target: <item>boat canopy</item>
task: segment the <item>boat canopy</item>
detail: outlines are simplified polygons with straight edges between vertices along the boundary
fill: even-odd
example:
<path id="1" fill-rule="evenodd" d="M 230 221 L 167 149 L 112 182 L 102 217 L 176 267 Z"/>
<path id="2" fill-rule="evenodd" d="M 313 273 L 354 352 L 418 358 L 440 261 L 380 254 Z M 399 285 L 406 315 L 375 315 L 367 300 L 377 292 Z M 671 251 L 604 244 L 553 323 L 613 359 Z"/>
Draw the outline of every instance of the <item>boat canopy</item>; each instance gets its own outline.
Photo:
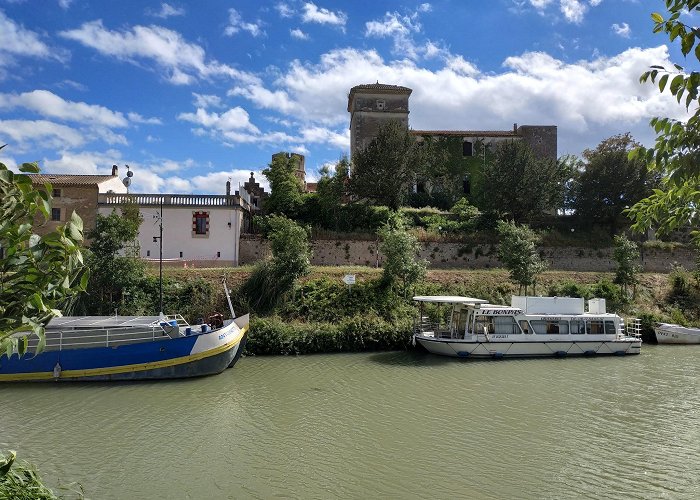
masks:
<path id="1" fill-rule="evenodd" d="M 467 297 L 455 296 L 414 296 L 413 300 L 417 302 L 430 303 L 446 303 L 471 305 L 484 304 L 489 301 L 481 299 Z"/>
<path id="2" fill-rule="evenodd" d="M 152 326 L 157 325 L 165 319 L 158 316 L 67 316 L 52 318 L 48 324 L 46 329 L 71 328 L 95 328 L 108 327 L 112 328 L 117 327 Z"/>

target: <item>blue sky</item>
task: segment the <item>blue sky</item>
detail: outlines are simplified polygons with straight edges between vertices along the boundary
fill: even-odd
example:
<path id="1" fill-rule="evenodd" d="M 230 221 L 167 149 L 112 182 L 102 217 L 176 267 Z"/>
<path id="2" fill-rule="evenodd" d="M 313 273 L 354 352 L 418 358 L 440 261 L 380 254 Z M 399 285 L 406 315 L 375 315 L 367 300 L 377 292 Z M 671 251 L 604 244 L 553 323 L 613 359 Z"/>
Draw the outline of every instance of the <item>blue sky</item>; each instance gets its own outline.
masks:
<path id="1" fill-rule="evenodd" d="M 228 177 L 236 187 L 254 170 L 259 181 L 273 153 L 284 150 L 305 153 L 308 176 L 313 181 L 324 164 L 333 163 L 349 151 L 347 92 L 356 84 L 379 82 L 412 87 L 410 125 L 414 129 L 508 130 L 516 123 L 559 126 L 559 154 L 578 153 L 612 135 L 629 131 L 646 145 L 654 140 L 647 120 L 656 115 L 683 117 L 683 109 L 650 85 L 638 85 L 638 77 L 650 64 L 684 63 L 676 46 L 668 46 L 665 36 L 652 34 L 651 10 L 663 11 L 663 1 L 605 0 L 436 0 L 428 2 L 365 1 L 170 1 L 0 0 L 0 142 L 9 144 L 0 153 L 0 161 L 9 165 L 38 160 L 45 173 L 108 173 L 112 164 L 129 165 L 135 173 L 132 191 L 222 193 Z"/>

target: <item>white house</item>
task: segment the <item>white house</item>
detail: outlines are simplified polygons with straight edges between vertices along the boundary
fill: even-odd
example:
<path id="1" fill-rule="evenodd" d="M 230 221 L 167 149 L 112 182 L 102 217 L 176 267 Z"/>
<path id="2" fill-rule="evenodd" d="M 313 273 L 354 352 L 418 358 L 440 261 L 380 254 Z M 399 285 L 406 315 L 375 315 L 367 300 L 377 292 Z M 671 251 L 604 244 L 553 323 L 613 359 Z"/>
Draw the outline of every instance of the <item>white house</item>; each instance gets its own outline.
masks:
<path id="1" fill-rule="evenodd" d="M 140 255 L 142 259 L 156 261 L 160 260 L 160 222 L 162 216 L 162 257 L 165 263 L 192 264 L 199 266 L 238 266 L 240 234 L 249 218 L 250 210 L 248 202 L 237 193 L 233 195 L 155 194 L 121 194 L 110 193 L 99 195 L 98 206 L 98 214 L 108 215 L 126 203 L 136 203 L 144 219 L 139 231 Z"/>

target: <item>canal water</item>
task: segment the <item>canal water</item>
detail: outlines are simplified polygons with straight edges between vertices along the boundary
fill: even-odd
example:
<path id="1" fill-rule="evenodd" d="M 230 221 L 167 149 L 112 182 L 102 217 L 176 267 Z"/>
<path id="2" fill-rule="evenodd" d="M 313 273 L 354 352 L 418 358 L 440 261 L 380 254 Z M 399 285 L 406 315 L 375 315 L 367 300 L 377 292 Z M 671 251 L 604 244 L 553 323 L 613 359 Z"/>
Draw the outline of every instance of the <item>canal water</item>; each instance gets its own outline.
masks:
<path id="1" fill-rule="evenodd" d="M 700 498 L 700 347 L 644 346 L 641 356 L 510 361 L 466 361 L 404 352 L 286 357 L 249 357 L 219 376 L 187 381 L 113 384 L 0 385 L 0 448 L 19 450 L 21 457 L 36 463 L 47 483 L 81 482 L 89 499 L 339 498 Z"/>

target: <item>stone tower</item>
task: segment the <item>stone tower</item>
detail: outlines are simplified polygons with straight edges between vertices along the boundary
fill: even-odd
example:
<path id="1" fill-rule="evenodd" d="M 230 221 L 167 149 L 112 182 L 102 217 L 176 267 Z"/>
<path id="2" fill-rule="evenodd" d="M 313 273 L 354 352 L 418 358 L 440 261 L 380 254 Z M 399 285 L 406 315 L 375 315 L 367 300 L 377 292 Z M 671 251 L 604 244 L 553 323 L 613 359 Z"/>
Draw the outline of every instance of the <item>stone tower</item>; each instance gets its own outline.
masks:
<path id="1" fill-rule="evenodd" d="M 398 120 L 408 128 L 408 118 L 409 110 L 408 101 L 413 89 L 401 86 L 377 83 L 373 84 L 362 84 L 351 88 L 348 98 L 348 111 L 351 115 L 350 122 L 351 148 L 351 158 L 358 151 L 367 146 L 376 135 L 380 126 L 391 120 Z"/>

